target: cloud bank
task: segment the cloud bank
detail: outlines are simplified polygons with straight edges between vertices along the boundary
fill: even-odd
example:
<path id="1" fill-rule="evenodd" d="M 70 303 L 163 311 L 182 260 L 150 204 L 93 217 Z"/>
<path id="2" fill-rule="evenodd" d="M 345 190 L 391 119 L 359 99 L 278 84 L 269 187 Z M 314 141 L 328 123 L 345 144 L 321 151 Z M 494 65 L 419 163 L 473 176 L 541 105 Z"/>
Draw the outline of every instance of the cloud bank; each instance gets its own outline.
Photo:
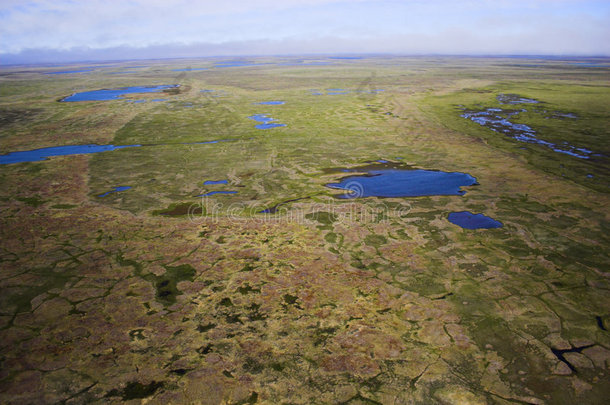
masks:
<path id="1" fill-rule="evenodd" d="M 606 1 L 564 0 L 533 0 L 529 1 L 481 0 L 450 1 L 446 0 L 281 0 L 227 0 L 223 1 L 147 0 L 118 1 L 112 0 L 90 0 L 86 1 L 52 0 L 25 1 L 0 0 L 0 64 L 88 60 L 247 55 L 326 53 L 478 54 L 533 54 L 610 55 L 610 3 Z"/>

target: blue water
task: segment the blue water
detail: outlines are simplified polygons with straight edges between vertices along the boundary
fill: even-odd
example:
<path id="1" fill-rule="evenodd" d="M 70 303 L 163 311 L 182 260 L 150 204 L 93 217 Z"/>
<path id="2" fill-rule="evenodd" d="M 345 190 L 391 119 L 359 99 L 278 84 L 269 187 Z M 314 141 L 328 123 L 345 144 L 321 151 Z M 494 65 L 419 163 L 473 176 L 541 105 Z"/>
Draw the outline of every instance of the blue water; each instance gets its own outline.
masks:
<path id="1" fill-rule="evenodd" d="M 181 69 L 172 69 L 172 71 L 180 72 L 185 71 L 201 71 L 210 70 L 207 68 L 185 68 Z"/>
<path id="2" fill-rule="evenodd" d="M 93 70 L 95 69 L 83 69 L 81 70 L 62 71 L 50 72 L 49 72 L 44 73 L 48 75 L 63 74 L 82 73 L 94 71 Z"/>
<path id="3" fill-rule="evenodd" d="M 118 146 L 112 145 L 100 145 L 91 144 L 87 145 L 75 145 L 52 147 L 26 151 L 11 152 L 0 156 L 0 164 L 11 164 L 25 162 L 43 161 L 52 156 L 60 156 L 97 153 L 133 147 L 139 147 L 144 146 L 139 144 L 129 145 L 122 145 Z M 222 139 L 218 140 L 186 143 L 181 143 L 185 145 L 210 144 L 215 144 L 221 142 L 228 142 L 237 141 L 234 139 Z M 153 146 L 166 145 L 168 144 L 155 144 L 146 146 Z"/>
<path id="4" fill-rule="evenodd" d="M 220 194 L 235 194 L 238 192 L 236 191 L 212 191 L 207 193 L 198 195 L 195 197 L 203 197 Z"/>
<path id="5" fill-rule="evenodd" d="M 146 93 L 159 92 L 165 89 L 177 87 L 180 85 L 161 85 L 159 86 L 139 86 L 127 87 L 116 89 L 104 89 L 84 92 L 76 93 L 60 101 L 64 102 L 95 101 L 100 101 L 121 99 L 123 95 L 135 93 Z"/>
<path id="6" fill-rule="evenodd" d="M 269 129 L 278 127 L 282 127 L 286 126 L 285 124 L 273 123 L 268 123 L 266 124 L 260 124 L 255 126 L 255 128 L 260 129 Z"/>
<path id="7" fill-rule="evenodd" d="M 328 183 L 326 187 L 345 190 L 345 194 L 338 196 L 344 199 L 367 197 L 411 197 L 441 195 L 462 195 L 466 193 L 460 187 L 476 185 L 477 179 L 466 173 L 419 170 L 382 169 L 367 171 L 367 174 L 350 176 L 341 179 L 339 183 Z"/>
<path id="8" fill-rule="evenodd" d="M 116 187 L 111 191 L 109 191 L 100 195 L 97 196 L 99 197 L 105 197 L 110 194 L 112 193 L 124 191 L 128 190 L 132 188 L 131 186 L 118 186 L 120 187 Z"/>
<path id="9" fill-rule="evenodd" d="M 266 101 L 264 102 L 260 102 L 255 104 L 264 105 L 282 105 L 286 103 L 283 101 Z"/>
<path id="10" fill-rule="evenodd" d="M 500 222 L 495 220 L 482 214 L 474 214 L 470 212 L 466 211 L 460 212 L 453 212 L 448 215 L 448 220 L 452 223 L 466 229 L 482 229 L 499 228 L 504 225 Z"/>
<path id="11" fill-rule="evenodd" d="M 87 154 L 96 153 L 131 147 L 139 147 L 142 145 L 125 145 L 121 146 L 109 145 L 100 145 L 91 144 L 87 145 L 74 145 L 53 147 L 37 149 L 36 150 L 12 152 L 4 155 L 0 155 L 0 164 L 10 164 L 24 162 L 42 161 L 52 156 L 59 156 L 81 154 Z"/>
<path id="12" fill-rule="evenodd" d="M 262 114 L 257 114 L 253 115 L 248 117 L 248 118 L 262 123 L 263 124 L 256 125 L 255 128 L 260 129 L 269 129 L 277 127 L 282 127 L 287 125 L 284 124 L 274 123 L 275 119 L 267 116 L 268 115 Z"/>
<path id="13" fill-rule="evenodd" d="M 539 144 L 547 147 L 556 152 L 565 154 L 584 159 L 588 159 L 593 152 L 585 148 L 580 148 L 564 143 L 560 146 L 537 137 L 536 131 L 524 124 L 516 124 L 509 121 L 510 118 L 522 112 L 526 112 L 526 109 L 518 110 L 503 110 L 499 108 L 487 108 L 489 109 L 478 111 L 467 111 L 460 116 L 468 119 L 496 132 L 502 133 L 515 139 L 522 142 Z"/>
<path id="14" fill-rule="evenodd" d="M 212 180 L 208 180 L 203 183 L 205 185 L 223 184 L 228 184 L 228 180 L 218 180 L 216 181 Z"/>

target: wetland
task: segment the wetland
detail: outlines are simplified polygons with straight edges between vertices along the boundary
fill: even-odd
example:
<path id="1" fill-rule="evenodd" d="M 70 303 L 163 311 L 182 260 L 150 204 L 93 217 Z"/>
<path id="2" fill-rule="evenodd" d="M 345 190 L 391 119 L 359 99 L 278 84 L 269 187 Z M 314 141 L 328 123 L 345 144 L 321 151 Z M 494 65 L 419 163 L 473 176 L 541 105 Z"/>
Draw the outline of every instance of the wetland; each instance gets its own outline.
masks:
<path id="1" fill-rule="evenodd" d="M 581 59 L 361 56 L 263 57 L 112 62 L 103 68 L 89 65 L 0 67 L 0 403 L 97 403 L 299 404 L 603 404 L 610 395 L 610 239 L 610 127 L 610 65 L 606 57 L 590 68 Z"/>

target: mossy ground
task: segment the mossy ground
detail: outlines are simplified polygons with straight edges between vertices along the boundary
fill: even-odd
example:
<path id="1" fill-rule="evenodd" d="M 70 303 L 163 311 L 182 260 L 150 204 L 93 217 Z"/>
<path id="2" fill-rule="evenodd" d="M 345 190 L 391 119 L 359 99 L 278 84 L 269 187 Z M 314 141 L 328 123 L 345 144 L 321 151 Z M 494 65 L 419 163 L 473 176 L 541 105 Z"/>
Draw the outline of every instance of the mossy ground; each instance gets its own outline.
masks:
<path id="1" fill-rule="evenodd" d="M 91 155 L 55 157 L 45 161 L 0 166 L 0 401 L 4 403 L 93 403 L 120 402 L 237 404 L 260 403 L 397 403 L 414 404 L 603 403 L 610 395 L 610 352 L 608 164 L 609 70 L 575 67 L 558 60 L 541 60 L 536 68 L 518 67 L 519 61 L 503 58 L 385 58 L 335 62 L 325 66 L 256 66 L 177 73 L 170 69 L 183 66 L 212 67 L 210 60 L 155 62 L 130 74 L 119 74 L 127 64 L 74 75 L 42 75 L 42 67 L 0 71 L 0 116 L 2 152 L 71 144 L 141 144 L 145 146 Z M 342 200 L 323 185 L 345 175 L 333 168 L 355 167 L 380 159 L 426 169 L 467 172 L 479 180 L 464 196 Z M 518 142 L 460 117 L 460 107 L 494 107 L 501 92 L 540 100 L 517 118 L 537 131 L 542 139 L 585 147 L 602 155 L 587 161 Z M 56 101 L 76 91 L 150 84 L 181 84 L 179 93 L 129 95 L 146 103 L 117 101 L 62 103 Z M 449 212 L 466 210 L 483 213 L 505 224 L 502 229 L 466 231 L 446 221 Z M 248 115 L 268 114 L 287 127 L 259 131 Z M 193 196 L 222 189 L 239 193 L 202 199 Z M 348 94 L 311 94 L 329 88 L 347 89 Z M 96 197 L 118 186 L 132 186 L 131 190 Z M 575 113 L 577 119 L 551 117 L 555 113 Z M 257 105 L 268 100 L 285 100 L 285 105 Z M 204 181 L 223 179 L 229 184 L 204 185 Z M 277 205 L 274 215 L 256 213 Z"/>

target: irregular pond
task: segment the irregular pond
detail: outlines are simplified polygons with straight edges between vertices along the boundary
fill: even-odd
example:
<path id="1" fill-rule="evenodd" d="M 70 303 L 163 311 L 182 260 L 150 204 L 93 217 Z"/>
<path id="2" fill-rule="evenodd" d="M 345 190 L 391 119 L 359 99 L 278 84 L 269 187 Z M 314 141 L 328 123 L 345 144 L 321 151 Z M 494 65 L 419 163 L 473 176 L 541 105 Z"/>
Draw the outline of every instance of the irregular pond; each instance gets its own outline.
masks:
<path id="1" fill-rule="evenodd" d="M 161 85 L 157 86 L 137 86 L 114 89 L 104 89 L 84 92 L 76 93 L 61 100 L 63 102 L 94 101 L 101 101 L 121 99 L 123 95 L 137 93 L 146 93 L 159 92 L 166 89 L 179 87 L 179 85 Z"/>
<path id="2" fill-rule="evenodd" d="M 329 183 L 325 185 L 330 188 L 345 190 L 344 194 L 336 196 L 339 198 L 346 199 L 370 197 L 414 197 L 440 195 L 462 195 L 466 192 L 460 187 L 478 185 L 476 178 L 466 173 L 456 172 L 449 172 L 415 169 L 391 163 L 378 163 L 354 169 L 343 169 L 344 172 L 358 172 L 363 174 L 348 176 L 343 178 L 337 183 Z"/>
<path id="3" fill-rule="evenodd" d="M 526 109 L 516 110 L 511 110 L 496 108 L 488 108 L 484 110 L 466 110 L 461 116 L 479 124 L 496 132 L 502 133 L 518 141 L 537 144 L 545 146 L 556 152 L 566 154 L 583 159 L 588 159 L 593 152 L 584 148 L 578 148 L 565 143 L 560 146 L 556 144 L 540 139 L 536 135 L 536 131 L 524 124 L 516 124 L 509 121 L 510 118 L 522 112 L 526 112 Z"/>
<path id="4" fill-rule="evenodd" d="M 133 187 L 129 186 L 118 186 L 120 187 L 116 187 L 112 190 L 102 194 L 98 195 L 98 197 L 105 197 L 110 194 L 112 193 L 125 191 L 130 189 Z"/>
<path id="5" fill-rule="evenodd" d="M 262 114 L 257 114 L 250 116 L 247 118 L 263 123 L 255 126 L 258 129 L 267 129 L 286 126 L 285 124 L 274 123 L 275 119 L 267 116 L 268 115 Z"/>
<path id="6" fill-rule="evenodd" d="M 63 146 L 44 148 L 27 151 L 12 152 L 4 155 L 0 155 L 0 164 L 10 164 L 24 162 L 42 161 L 52 156 L 60 156 L 80 154 L 86 154 L 97 153 L 132 147 L 139 147 L 143 145 L 124 145 L 120 146 L 110 145 L 100 145 L 91 144 L 87 145 L 75 145 Z"/>
<path id="7" fill-rule="evenodd" d="M 224 184 L 228 184 L 228 180 L 216 180 L 218 181 L 212 180 L 211 180 L 204 181 L 203 185 L 207 185 Z"/>
<path id="8" fill-rule="evenodd" d="M 220 194 L 235 194 L 239 192 L 235 191 L 224 191 L 220 190 L 222 191 L 213 191 L 195 196 L 196 197 L 203 197 Z"/>
<path id="9" fill-rule="evenodd" d="M 264 102 L 260 102 L 255 104 L 264 105 L 282 105 L 286 103 L 283 101 L 266 101 Z"/>
<path id="10" fill-rule="evenodd" d="M 504 225 L 500 222 L 495 220 L 482 214 L 474 214 L 468 211 L 464 211 L 460 212 L 453 212 L 448 215 L 448 220 L 452 223 L 466 229 L 482 229 L 499 228 Z"/>
<path id="11" fill-rule="evenodd" d="M 0 164 L 11 164 L 25 162 L 43 161 L 52 156 L 60 156 L 97 153 L 111 151 L 126 148 L 135 147 L 150 146 L 171 145 L 169 144 L 152 144 L 142 145 L 138 144 L 130 145 L 100 145 L 91 144 L 87 145 L 78 145 L 60 146 L 24 151 L 11 152 L 0 156 Z M 184 143 L 180 143 L 186 145 L 213 144 L 221 142 L 232 142 L 236 139 L 221 139 L 219 140 Z"/>

